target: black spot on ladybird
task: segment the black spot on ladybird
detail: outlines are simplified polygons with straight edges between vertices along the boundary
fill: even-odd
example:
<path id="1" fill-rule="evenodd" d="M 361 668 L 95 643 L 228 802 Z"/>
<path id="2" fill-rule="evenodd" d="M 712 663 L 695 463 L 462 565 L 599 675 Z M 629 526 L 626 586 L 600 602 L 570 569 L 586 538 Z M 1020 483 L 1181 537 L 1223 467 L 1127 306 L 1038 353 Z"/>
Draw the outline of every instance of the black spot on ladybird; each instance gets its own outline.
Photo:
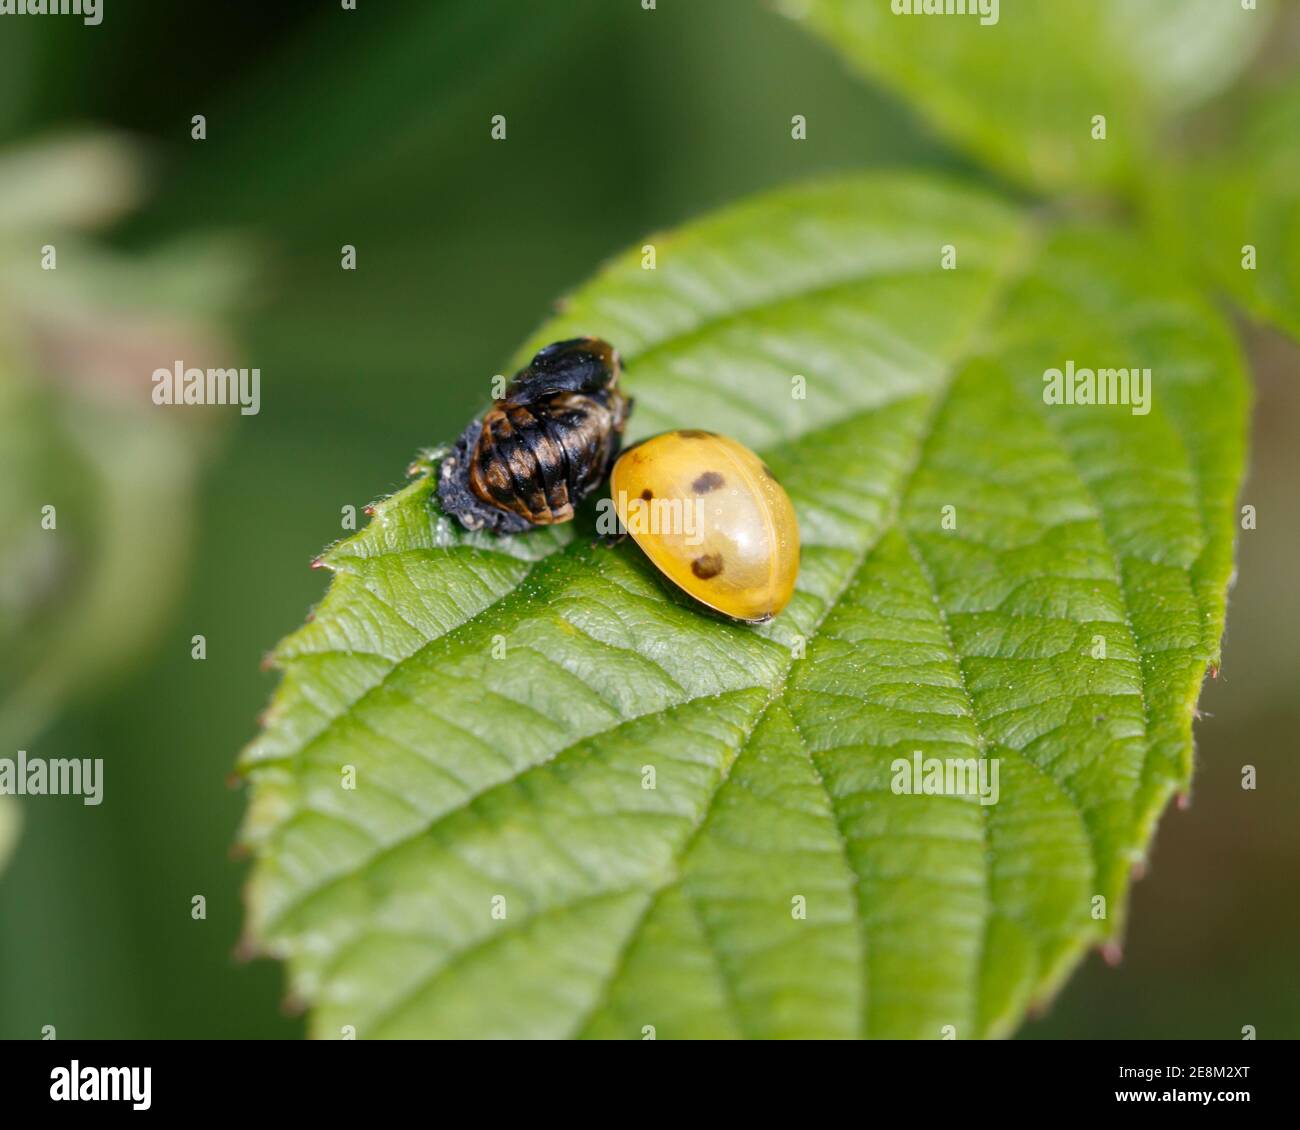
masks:
<path id="1" fill-rule="evenodd" d="M 646 487 L 641 493 L 641 499 L 647 501 L 653 500 L 653 491 Z"/>
<path id="2" fill-rule="evenodd" d="M 694 559 L 691 566 L 693 574 L 699 579 L 706 580 L 718 576 L 723 570 L 723 560 L 721 554 L 714 553 L 703 555 Z"/>
<path id="3" fill-rule="evenodd" d="M 695 494 L 705 494 L 717 489 L 724 485 L 725 481 L 724 477 L 717 472 L 709 470 L 703 473 L 693 481 L 692 488 Z"/>

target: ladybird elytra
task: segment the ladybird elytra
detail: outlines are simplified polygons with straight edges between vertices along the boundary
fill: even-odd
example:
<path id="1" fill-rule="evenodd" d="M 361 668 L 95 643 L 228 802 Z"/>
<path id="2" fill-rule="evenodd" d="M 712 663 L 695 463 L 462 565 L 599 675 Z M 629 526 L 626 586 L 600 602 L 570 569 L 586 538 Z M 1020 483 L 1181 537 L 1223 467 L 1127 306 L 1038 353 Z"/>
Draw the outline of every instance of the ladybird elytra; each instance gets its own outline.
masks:
<path id="1" fill-rule="evenodd" d="M 695 429 L 682 429 L 655 436 L 631 447 L 616 460 L 611 477 L 611 497 L 621 523 L 650 561 L 671 581 L 701 603 L 736 620 L 756 623 L 769 620 L 784 608 L 792 596 L 799 568 L 799 533 L 796 515 L 788 494 L 757 455 L 733 439 Z"/>
<path id="2" fill-rule="evenodd" d="M 577 505 L 603 481 L 620 448 L 623 429 L 632 404 L 617 388 L 621 365 L 617 350 L 600 338 L 584 337 L 554 343 L 540 350 L 481 419 L 471 422 L 443 462 L 439 474 L 439 499 L 445 512 L 457 518 L 468 530 L 487 528 L 502 535 L 571 520 Z"/>

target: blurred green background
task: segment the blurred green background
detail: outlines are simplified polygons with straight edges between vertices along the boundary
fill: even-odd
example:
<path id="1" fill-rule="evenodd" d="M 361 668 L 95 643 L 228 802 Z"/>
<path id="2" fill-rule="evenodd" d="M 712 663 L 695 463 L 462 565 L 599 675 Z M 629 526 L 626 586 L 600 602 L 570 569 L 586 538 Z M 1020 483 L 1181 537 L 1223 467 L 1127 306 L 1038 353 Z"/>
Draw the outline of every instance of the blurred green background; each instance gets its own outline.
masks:
<path id="1" fill-rule="evenodd" d="M 0 28 L 0 157 L 15 145 L 77 127 L 111 127 L 145 144 L 149 196 L 103 236 L 110 249 L 132 257 L 205 233 L 249 265 L 225 324 L 243 362 L 262 369 L 262 413 L 223 418 L 181 444 L 199 462 L 186 531 L 173 514 L 145 514 L 172 535 L 158 554 L 178 585 L 174 602 L 153 576 L 135 597 L 160 613 L 141 651 L 79 691 L 43 729 L 4 738 L 38 757 L 103 757 L 108 781 L 100 808 L 59 797 L 24 801 L 22 835 L 0 883 L 0 1037 L 35 1038 L 51 1023 L 62 1037 L 281 1037 L 301 1034 L 274 963 L 236 961 L 244 865 L 229 856 L 245 798 L 225 781 L 274 684 L 258 662 L 322 594 L 325 578 L 307 568 L 316 551 L 342 534 L 341 511 L 393 490 L 416 448 L 451 438 L 487 396 L 488 381 L 556 299 L 615 251 L 704 210 L 778 183 L 839 169 L 905 164 L 980 178 L 897 102 L 865 86 L 787 20 L 749 0 L 663 0 L 650 12 L 636 0 L 361 0 L 357 13 L 323 0 L 211 5 L 112 1 L 99 28 L 64 18 L 6 20 Z M 1258 400 L 1252 467 L 1243 500 L 1258 507 L 1258 530 L 1243 533 L 1221 676 L 1206 691 L 1197 732 L 1200 766 L 1191 808 L 1168 812 L 1134 897 L 1123 963 L 1110 969 L 1095 954 L 1024 1037 L 1179 1037 L 1300 1036 L 1300 765 L 1294 754 L 1300 715 L 1300 455 L 1296 347 L 1250 330 Z M 37 251 L 0 265 L 18 290 L 39 285 Z M 793 113 L 808 117 L 808 141 L 790 143 Z M 508 141 L 489 139 L 491 115 L 507 115 Z M 357 246 L 358 271 L 339 270 L 341 245 Z M 189 492 L 187 472 L 166 465 L 154 471 Z M 1258 767 L 1259 789 L 1240 789 L 1242 764 Z M 192 115 L 207 116 L 207 141 L 190 140 Z M 193 634 L 207 636 L 207 660 L 190 659 Z M 193 895 L 207 897 L 207 920 L 191 919 Z M 147 398 L 147 371 L 130 395 Z"/>

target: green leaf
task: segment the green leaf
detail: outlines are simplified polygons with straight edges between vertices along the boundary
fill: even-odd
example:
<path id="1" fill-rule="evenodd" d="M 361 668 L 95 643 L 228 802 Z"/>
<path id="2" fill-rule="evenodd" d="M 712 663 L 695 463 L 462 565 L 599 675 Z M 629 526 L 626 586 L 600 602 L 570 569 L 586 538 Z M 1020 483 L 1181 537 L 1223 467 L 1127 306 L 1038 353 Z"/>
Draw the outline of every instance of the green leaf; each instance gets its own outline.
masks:
<path id="1" fill-rule="evenodd" d="M 640 248 L 613 262 L 517 353 L 580 331 L 604 335 L 624 352 L 637 437 L 680 424 L 723 431 L 761 450 L 796 502 L 804 544 L 799 589 L 786 612 L 758 630 L 719 621 L 664 585 L 630 540 L 613 549 L 592 545 L 590 519 L 509 539 L 467 534 L 437 511 L 429 458 L 405 488 L 376 506 L 372 524 L 324 555 L 334 580 L 311 620 L 274 653 L 285 677 L 241 765 L 253 784 L 245 838 L 257 856 L 249 887 L 249 946 L 288 959 L 294 995 L 312 1004 L 315 1035 L 407 1036 L 701 1036 L 918 1036 L 1003 1034 L 1060 981 L 1083 950 L 1120 930 L 1127 878 L 1169 796 L 1190 780 L 1192 709 L 1207 665 L 1217 665 L 1248 398 L 1236 346 L 1214 311 L 1157 273 L 1143 249 L 1104 229 L 1054 228 L 971 190 L 901 177 L 849 179 L 776 192 L 656 238 L 658 269 L 642 270 Z M 1042 372 L 1065 363 L 1152 367 L 1152 408 L 1046 406 Z M 998 758 L 1001 800 L 894 794 L 892 761 L 925 756 Z M 945 244 L 958 248 L 957 270 L 939 268 Z M 942 507 L 956 507 L 957 529 L 942 528 Z M 794 375 L 807 379 L 807 399 L 792 398 Z"/>
<path id="2" fill-rule="evenodd" d="M 1207 154 L 1190 155 L 1151 179 L 1147 202 L 1152 223 L 1166 251 L 1228 294 L 1256 319 L 1300 339 L 1300 144 L 1300 83 L 1295 82 L 1256 91 L 1231 126 L 1231 142 Z"/>
<path id="3" fill-rule="evenodd" d="M 1222 90 L 1249 60 L 1268 27 L 1269 11 L 1244 11 L 1236 0 L 1097 0 L 1084 6 L 1061 0 L 1009 0 L 993 5 L 968 4 L 978 14 L 895 14 L 889 0 L 801 0 L 787 7 L 860 71 L 905 98 L 943 136 L 1003 173 L 1030 186 L 1069 191 L 1130 183 L 1144 176 L 1166 119 Z M 1106 117 L 1106 140 L 1093 139 L 1093 118 Z M 996 23 L 985 24 L 978 12 L 997 9 Z"/>

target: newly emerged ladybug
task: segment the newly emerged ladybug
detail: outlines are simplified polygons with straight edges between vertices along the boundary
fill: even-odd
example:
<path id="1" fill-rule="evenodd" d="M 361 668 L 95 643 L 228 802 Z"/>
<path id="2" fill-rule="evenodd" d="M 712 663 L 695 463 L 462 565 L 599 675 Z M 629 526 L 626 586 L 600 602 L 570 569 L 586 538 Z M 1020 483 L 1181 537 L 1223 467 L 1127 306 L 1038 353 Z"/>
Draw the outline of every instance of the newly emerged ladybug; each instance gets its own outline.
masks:
<path id="1" fill-rule="evenodd" d="M 619 519 L 654 565 L 692 598 L 734 619 L 756 623 L 769 620 L 784 608 L 792 596 L 801 558 L 797 520 L 789 496 L 758 456 L 735 440 L 706 431 L 677 429 L 631 446 L 616 462 L 611 476 L 611 494 Z"/>
<path id="2" fill-rule="evenodd" d="M 617 350 L 599 338 L 585 337 L 553 343 L 538 352 L 527 367 L 521 370 L 481 420 L 469 424 L 440 468 L 439 497 L 443 508 L 469 530 L 487 528 L 499 534 L 519 533 L 533 526 L 569 522 L 578 503 L 602 482 L 617 455 L 631 402 L 617 388 L 621 365 Z"/>

